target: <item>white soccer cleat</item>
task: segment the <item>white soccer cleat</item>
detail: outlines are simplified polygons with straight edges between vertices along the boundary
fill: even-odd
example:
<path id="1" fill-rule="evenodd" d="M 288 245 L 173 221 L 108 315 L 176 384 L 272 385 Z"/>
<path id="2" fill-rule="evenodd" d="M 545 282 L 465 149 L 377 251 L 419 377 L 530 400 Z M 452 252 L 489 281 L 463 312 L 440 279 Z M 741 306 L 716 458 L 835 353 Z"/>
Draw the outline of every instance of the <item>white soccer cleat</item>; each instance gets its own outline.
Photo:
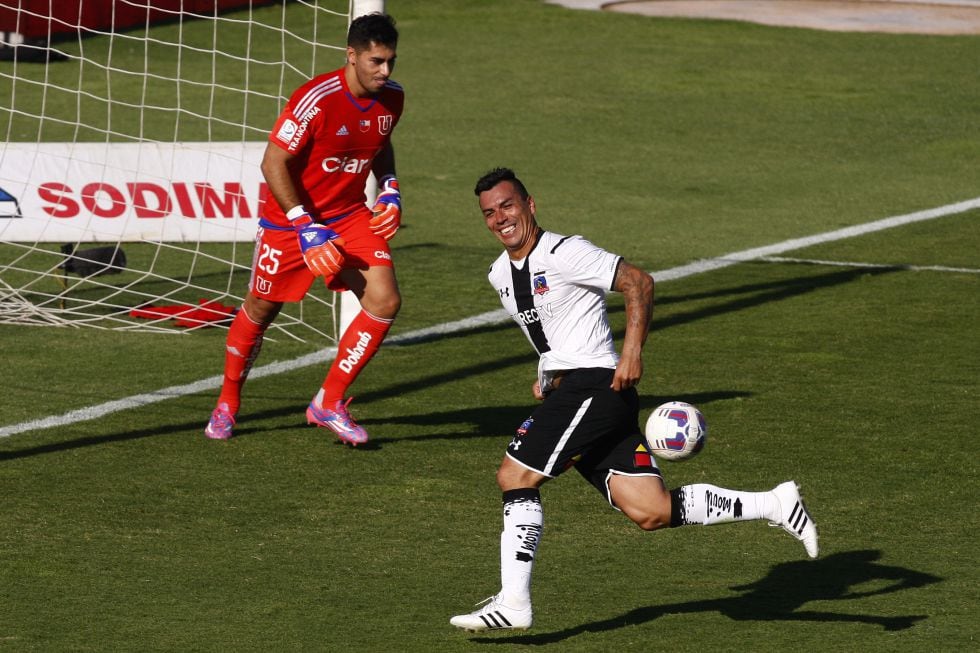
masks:
<path id="1" fill-rule="evenodd" d="M 468 614 L 458 615 L 451 618 L 450 623 L 455 626 L 468 631 L 475 632 L 492 629 L 494 630 L 505 629 L 523 630 L 529 628 L 532 623 L 532 610 L 530 603 L 526 608 L 518 610 L 508 607 L 500 602 L 500 594 L 484 600 L 485 605 L 478 610 Z"/>
<path id="2" fill-rule="evenodd" d="M 769 522 L 770 526 L 782 528 L 803 543 L 809 557 L 816 558 L 819 552 L 817 529 L 804 504 L 797 485 L 794 481 L 788 481 L 779 485 L 772 491 L 779 501 L 780 507 L 780 522 Z"/>

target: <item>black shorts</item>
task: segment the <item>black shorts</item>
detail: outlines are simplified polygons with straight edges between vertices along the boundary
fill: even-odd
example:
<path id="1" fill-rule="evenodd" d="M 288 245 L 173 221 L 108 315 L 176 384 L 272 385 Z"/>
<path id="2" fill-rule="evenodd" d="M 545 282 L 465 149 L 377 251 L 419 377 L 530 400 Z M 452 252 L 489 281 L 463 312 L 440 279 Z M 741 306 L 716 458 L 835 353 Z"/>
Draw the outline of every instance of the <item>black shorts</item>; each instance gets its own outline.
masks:
<path id="1" fill-rule="evenodd" d="M 630 475 L 662 475 L 655 460 L 648 451 L 646 442 L 639 425 L 639 402 L 635 387 L 617 393 L 610 388 L 615 370 L 603 368 L 584 368 L 565 372 L 558 387 L 547 395 L 543 402 L 519 428 L 507 451 L 507 455 L 521 465 L 550 478 L 556 477 L 572 466 L 611 502 L 608 489 L 608 478 L 611 473 Z"/>

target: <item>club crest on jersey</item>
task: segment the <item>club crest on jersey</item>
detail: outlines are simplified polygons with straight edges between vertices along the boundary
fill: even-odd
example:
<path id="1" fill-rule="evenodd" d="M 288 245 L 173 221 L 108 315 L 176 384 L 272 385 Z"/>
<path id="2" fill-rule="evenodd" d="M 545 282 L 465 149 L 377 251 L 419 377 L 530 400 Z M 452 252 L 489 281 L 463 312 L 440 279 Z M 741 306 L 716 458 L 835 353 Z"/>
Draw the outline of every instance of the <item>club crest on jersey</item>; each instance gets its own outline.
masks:
<path id="1" fill-rule="evenodd" d="M 359 121 L 359 128 L 362 133 L 369 131 L 371 124 L 371 119 L 363 119 Z"/>
<path id="2" fill-rule="evenodd" d="M 542 273 L 541 275 L 535 276 L 532 281 L 533 293 L 540 295 L 545 293 L 549 291 L 548 283 L 545 276 Z"/>
<path id="3" fill-rule="evenodd" d="M 383 115 L 378 117 L 378 130 L 381 135 L 386 135 L 390 132 L 392 127 L 393 119 L 392 115 L 388 114 L 389 115 Z"/>

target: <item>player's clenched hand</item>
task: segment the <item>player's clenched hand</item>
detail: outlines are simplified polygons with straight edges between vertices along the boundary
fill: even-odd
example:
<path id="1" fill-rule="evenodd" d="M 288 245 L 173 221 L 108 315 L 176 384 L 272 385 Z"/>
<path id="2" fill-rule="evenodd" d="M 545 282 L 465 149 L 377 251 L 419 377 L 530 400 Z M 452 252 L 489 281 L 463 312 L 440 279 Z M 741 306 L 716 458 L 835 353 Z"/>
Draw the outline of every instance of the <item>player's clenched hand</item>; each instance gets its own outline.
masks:
<path id="1" fill-rule="evenodd" d="M 344 257 L 338 247 L 344 244 L 343 239 L 333 230 L 312 221 L 310 216 L 306 215 L 292 222 L 297 232 L 300 248 L 307 266 L 317 276 L 332 277 L 341 270 Z"/>
<path id="2" fill-rule="evenodd" d="M 643 373 L 643 364 L 641 359 L 627 356 L 622 356 L 614 373 L 613 380 L 611 386 L 613 390 L 618 392 L 636 386 L 639 382 Z"/>
<path id="3" fill-rule="evenodd" d="M 374 233 L 388 240 L 394 236 L 400 225 L 401 217 L 401 200 L 398 181 L 392 174 L 381 178 L 381 190 L 378 195 L 372 211 L 374 215 L 370 221 L 370 227 Z"/>

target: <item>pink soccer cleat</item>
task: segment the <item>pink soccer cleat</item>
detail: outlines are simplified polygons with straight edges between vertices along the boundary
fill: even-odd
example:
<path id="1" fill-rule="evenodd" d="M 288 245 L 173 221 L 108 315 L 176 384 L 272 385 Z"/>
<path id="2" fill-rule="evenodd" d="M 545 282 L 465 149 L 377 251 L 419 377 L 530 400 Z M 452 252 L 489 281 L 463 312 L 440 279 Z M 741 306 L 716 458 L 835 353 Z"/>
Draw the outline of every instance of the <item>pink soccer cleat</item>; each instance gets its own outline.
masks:
<path id="1" fill-rule="evenodd" d="M 306 413 L 308 423 L 329 428 L 334 431 L 342 442 L 355 446 L 366 443 L 368 439 L 368 435 L 365 429 L 355 423 L 348 411 L 347 406 L 353 398 L 349 398 L 346 402 L 336 401 L 332 408 L 318 407 L 315 399 L 309 404 Z"/>
<path id="2" fill-rule="evenodd" d="M 231 414 L 228 404 L 224 402 L 220 402 L 214 410 L 205 431 L 205 435 L 210 439 L 223 440 L 230 439 L 233 435 L 232 430 L 235 423 L 235 417 Z"/>

